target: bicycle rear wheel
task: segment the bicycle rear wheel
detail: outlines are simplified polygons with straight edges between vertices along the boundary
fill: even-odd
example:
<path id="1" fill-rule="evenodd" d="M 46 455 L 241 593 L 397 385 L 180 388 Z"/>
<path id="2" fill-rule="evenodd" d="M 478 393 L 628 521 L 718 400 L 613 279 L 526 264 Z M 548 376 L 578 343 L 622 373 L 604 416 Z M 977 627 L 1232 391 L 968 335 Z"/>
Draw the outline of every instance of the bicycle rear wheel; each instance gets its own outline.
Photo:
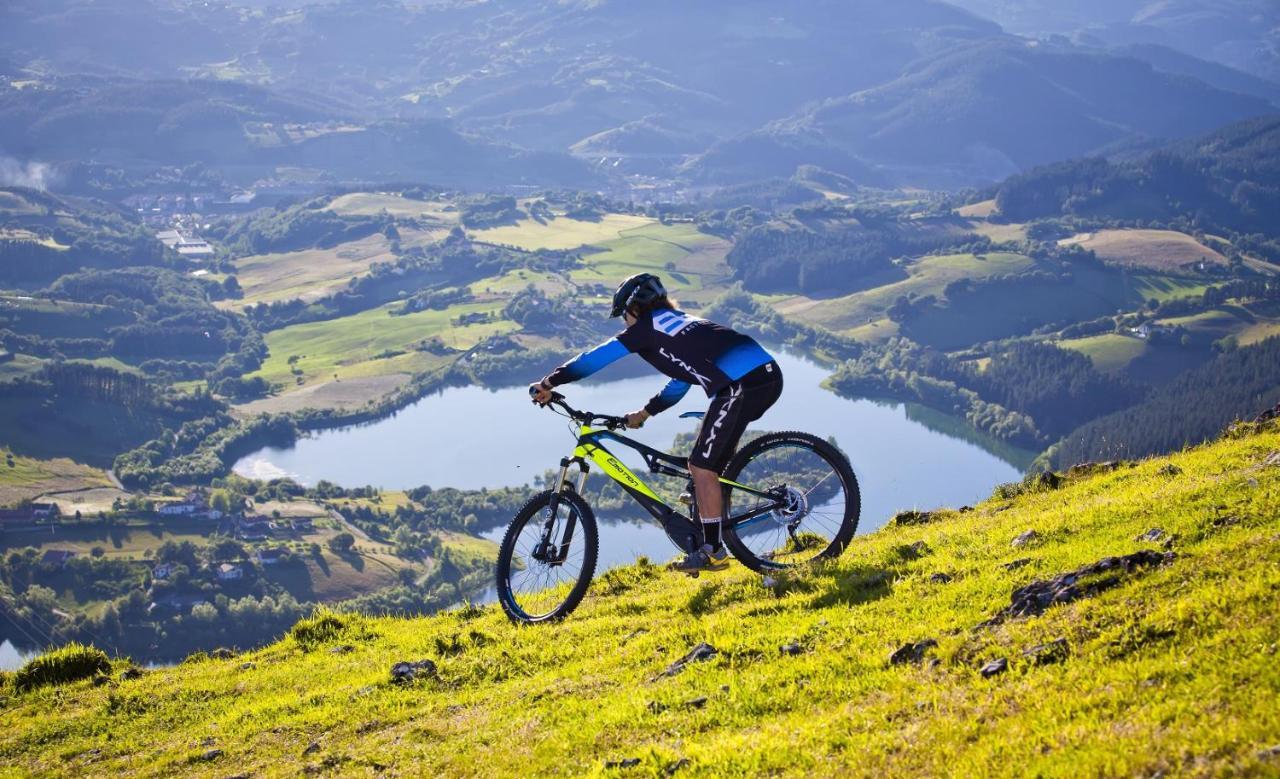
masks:
<path id="1" fill-rule="evenodd" d="M 556 621 L 565 617 L 578 605 L 585 594 L 594 572 L 598 553 L 598 530 L 592 510 L 577 493 L 566 490 L 558 494 L 554 515 L 551 511 L 553 492 L 545 491 L 534 496 L 519 510 L 505 533 L 500 549 L 496 573 L 498 598 L 503 610 L 513 622 L 525 624 Z"/>
<path id="2" fill-rule="evenodd" d="M 777 490 L 786 497 L 784 505 L 741 523 L 726 523 L 723 534 L 728 549 L 745 565 L 758 573 L 786 568 L 841 554 L 856 531 L 860 510 L 860 491 L 848 459 L 835 446 L 811 434 L 796 432 L 778 432 L 756 438 L 736 453 L 723 474 L 725 478 L 762 491 Z M 726 518 L 767 505 L 770 501 L 726 485 L 723 492 Z"/>

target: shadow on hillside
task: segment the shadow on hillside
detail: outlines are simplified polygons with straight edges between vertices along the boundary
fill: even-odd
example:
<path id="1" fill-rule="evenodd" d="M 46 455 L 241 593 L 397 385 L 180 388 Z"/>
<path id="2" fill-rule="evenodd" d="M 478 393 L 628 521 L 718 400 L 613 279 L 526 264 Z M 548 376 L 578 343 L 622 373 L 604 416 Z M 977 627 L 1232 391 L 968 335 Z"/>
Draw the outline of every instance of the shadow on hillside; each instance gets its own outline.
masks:
<path id="1" fill-rule="evenodd" d="M 866 566 L 860 566 L 852 570 L 840 568 L 817 572 L 814 577 L 818 586 L 819 593 L 813 600 L 811 605 L 815 608 L 824 608 L 834 606 L 852 606 L 877 600 L 890 594 L 894 574 L 891 570 Z"/>

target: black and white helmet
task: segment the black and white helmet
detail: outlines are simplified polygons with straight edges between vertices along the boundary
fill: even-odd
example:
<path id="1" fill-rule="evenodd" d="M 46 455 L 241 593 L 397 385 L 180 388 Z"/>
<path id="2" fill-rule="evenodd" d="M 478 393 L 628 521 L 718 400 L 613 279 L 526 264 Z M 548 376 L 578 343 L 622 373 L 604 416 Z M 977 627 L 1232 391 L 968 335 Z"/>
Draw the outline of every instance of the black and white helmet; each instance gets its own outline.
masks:
<path id="1" fill-rule="evenodd" d="M 647 273 L 632 275 L 617 288 L 613 298 L 613 304 L 610 317 L 617 317 L 622 315 L 629 305 L 634 304 L 644 305 L 667 295 L 659 276 Z"/>

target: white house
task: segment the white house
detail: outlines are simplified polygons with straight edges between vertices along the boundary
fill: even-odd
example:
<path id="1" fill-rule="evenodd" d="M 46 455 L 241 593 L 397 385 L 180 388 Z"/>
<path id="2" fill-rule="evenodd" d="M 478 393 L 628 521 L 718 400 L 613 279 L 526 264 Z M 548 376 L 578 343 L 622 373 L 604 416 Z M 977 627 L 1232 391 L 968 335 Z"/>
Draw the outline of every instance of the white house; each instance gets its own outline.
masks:
<path id="1" fill-rule="evenodd" d="M 270 548 L 266 549 L 260 549 L 254 552 L 254 559 L 260 564 L 265 566 L 270 565 L 275 565 L 281 562 L 287 553 L 286 549 L 278 548 Z"/>
<path id="2" fill-rule="evenodd" d="M 218 566 L 217 573 L 217 579 L 224 581 L 238 580 L 243 578 L 243 569 L 238 565 L 227 563 L 223 563 Z"/>
<path id="3" fill-rule="evenodd" d="M 190 503 L 185 502 L 167 503 L 162 505 L 157 508 L 157 513 L 168 516 L 177 515 L 186 515 L 193 514 L 200 509 L 199 507 Z"/>

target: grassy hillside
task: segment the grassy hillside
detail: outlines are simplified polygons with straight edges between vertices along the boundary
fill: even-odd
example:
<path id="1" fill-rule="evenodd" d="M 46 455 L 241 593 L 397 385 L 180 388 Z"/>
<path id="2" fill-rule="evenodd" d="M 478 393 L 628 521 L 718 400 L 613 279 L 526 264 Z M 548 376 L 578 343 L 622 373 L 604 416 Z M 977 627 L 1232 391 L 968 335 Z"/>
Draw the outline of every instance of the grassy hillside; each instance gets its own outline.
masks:
<path id="1" fill-rule="evenodd" d="M 301 623 L 283 641 L 253 653 L 226 659 L 192 659 L 177 669 L 124 673 L 124 660 L 98 679 L 29 688 L 35 670 L 9 679 L 0 701 L 0 754 L 11 771 L 25 775 L 365 775 L 833 775 L 1262 775 L 1280 767 L 1280 675 L 1274 663 L 1280 619 L 1273 605 L 1280 582 L 1280 428 L 1175 455 L 1068 479 L 1057 489 L 1002 490 L 971 512 L 944 511 L 859 538 L 837 564 L 770 584 L 740 568 L 690 581 L 643 563 L 601 577 L 578 612 L 558 626 L 516 630 L 492 606 L 412 620 L 324 616 Z M 435 665 L 408 683 L 392 682 L 392 665 L 422 659 Z M 668 670 L 701 641 L 715 649 L 709 658 Z M 901 647 L 918 642 L 920 658 L 894 663 Z M 979 670 L 1003 658 L 1008 667 L 988 675 Z"/>

